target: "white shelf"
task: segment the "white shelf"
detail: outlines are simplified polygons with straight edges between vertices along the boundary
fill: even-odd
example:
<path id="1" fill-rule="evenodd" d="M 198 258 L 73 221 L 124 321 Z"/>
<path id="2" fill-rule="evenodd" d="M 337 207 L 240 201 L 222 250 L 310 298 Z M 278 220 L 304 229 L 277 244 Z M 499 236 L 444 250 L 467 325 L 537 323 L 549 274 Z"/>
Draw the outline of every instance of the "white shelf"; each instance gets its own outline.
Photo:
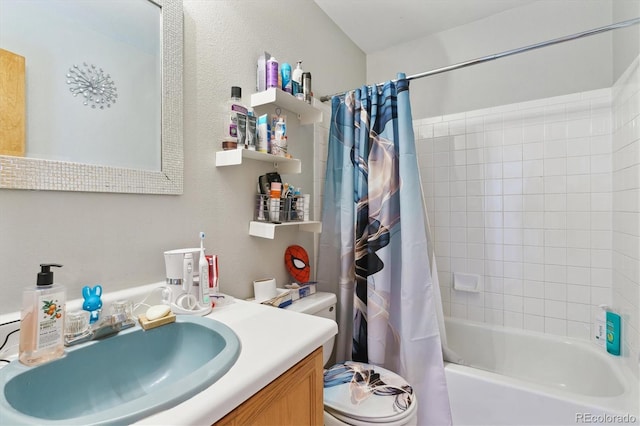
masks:
<path id="1" fill-rule="evenodd" d="M 298 226 L 299 230 L 308 232 L 319 233 L 321 232 L 322 225 L 320 221 L 290 222 L 286 222 L 277 224 L 266 222 L 251 221 L 250 224 L 249 235 L 269 239 L 274 239 L 276 228 L 288 226 Z"/>
<path id="2" fill-rule="evenodd" d="M 258 107 L 273 104 L 292 112 L 296 113 L 301 124 L 303 125 L 321 122 L 323 118 L 323 114 L 322 110 L 313 106 L 317 101 L 312 98 L 312 105 L 298 99 L 292 95 L 277 88 L 271 88 L 264 91 L 255 93 L 251 95 L 251 107 Z"/>
<path id="3" fill-rule="evenodd" d="M 216 167 L 238 165 L 242 164 L 243 159 L 248 159 L 272 163 L 279 173 L 286 174 L 296 174 L 301 173 L 301 161 L 298 159 L 288 158 L 260 152 L 246 149 L 234 149 L 230 150 L 216 151 Z"/>

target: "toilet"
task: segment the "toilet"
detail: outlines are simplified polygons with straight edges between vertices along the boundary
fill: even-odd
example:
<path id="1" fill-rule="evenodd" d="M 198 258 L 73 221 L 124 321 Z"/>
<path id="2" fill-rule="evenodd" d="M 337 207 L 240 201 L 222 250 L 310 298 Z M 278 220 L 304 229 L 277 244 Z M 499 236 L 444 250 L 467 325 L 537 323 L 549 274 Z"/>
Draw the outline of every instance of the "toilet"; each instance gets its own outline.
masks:
<path id="1" fill-rule="evenodd" d="M 336 425 L 369 426 L 376 425 L 399 426 L 417 425 L 417 401 L 408 383 L 401 376 L 378 366 L 354 362 L 348 362 L 331 366 L 327 365 L 333 350 L 335 337 L 323 344 L 323 360 L 325 368 L 324 405 L 324 426 Z M 319 292 L 296 301 L 284 309 L 336 320 L 336 307 L 337 299 L 334 293 Z M 383 385 L 375 387 L 376 393 L 367 392 L 368 387 L 362 384 L 367 378 L 373 383 Z"/>

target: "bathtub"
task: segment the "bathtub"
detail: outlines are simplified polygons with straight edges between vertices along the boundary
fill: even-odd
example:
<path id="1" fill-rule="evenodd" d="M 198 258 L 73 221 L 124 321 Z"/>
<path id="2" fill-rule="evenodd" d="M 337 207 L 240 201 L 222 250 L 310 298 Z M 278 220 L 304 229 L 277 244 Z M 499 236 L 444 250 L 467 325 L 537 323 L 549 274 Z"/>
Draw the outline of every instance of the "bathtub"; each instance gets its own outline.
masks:
<path id="1" fill-rule="evenodd" d="M 463 359 L 463 364 L 444 363 L 454 425 L 538 425 L 615 424 L 639 424 L 639 381 L 623 364 L 622 359 L 611 356 L 591 342 L 455 319 L 445 318 L 448 346 Z"/>

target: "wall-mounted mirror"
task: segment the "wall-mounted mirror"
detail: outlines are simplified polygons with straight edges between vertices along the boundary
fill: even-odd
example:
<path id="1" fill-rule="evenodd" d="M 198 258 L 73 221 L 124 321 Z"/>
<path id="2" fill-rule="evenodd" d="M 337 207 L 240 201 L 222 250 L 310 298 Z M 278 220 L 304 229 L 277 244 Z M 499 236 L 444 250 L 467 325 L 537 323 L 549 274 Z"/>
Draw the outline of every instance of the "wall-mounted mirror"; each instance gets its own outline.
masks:
<path id="1" fill-rule="evenodd" d="M 0 0 L 0 112 L 0 184 L 0 188 L 156 194 L 181 194 L 183 186 L 182 105 L 182 59 L 183 27 L 182 4 L 180 0 Z"/>

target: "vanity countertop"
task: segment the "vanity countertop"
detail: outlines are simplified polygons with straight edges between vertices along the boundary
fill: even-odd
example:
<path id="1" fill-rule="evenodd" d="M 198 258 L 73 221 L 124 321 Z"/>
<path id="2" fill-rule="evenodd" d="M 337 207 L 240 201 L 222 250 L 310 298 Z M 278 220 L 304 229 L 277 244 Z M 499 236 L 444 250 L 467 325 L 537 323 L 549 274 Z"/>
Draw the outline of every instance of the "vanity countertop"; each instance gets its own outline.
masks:
<path id="1" fill-rule="evenodd" d="M 213 424 L 312 352 L 337 333 L 337 326 L 335 322 L 327 319 L 276 308 L 241 300 L 235 300 L 230 304 L 213 310 L 207 317 L 220 321 L 230 327 L 239 337 L 242 347 L 239 357 L 231 369 L 210 387 L 188 400 L 172 408 L 143 419 L 136 423 L 142 425 L 194 425 Z"/>
<path id="2" fill-rule="evenodd" d="M 159 412 L 135 423 L 141 425 L 195 425 L 212 424 L 219 420 L 323 344 L 337 333 L 337 324 L 332 320 L 237 299 L 229 298 L 230 302 L 224 306 L 214 308 L 207 317 L 221 322 L 228 326 L 237 334 L 242 346 L 240 354 L 236 362 L 227 373 L 211 386 L 188 400 L 164 411 Z M 115 300 L 126 298 L 135 302 L 142 300 L 146 295 L 156 293 L 156 287 L 161 287 L 164 283 L 157 283 L 104 294 L 103 301 L 107 304 Z M 0 315 L 0 323 L 15 329 L 19 328 L 19 312 L 11 314 Z M 81 300 L 74 300 L 67 303 L 67 311 L 81 309 Z M 16 353 L 6 358 L 17 359 L 17 340 L 14 334 Z"/>

